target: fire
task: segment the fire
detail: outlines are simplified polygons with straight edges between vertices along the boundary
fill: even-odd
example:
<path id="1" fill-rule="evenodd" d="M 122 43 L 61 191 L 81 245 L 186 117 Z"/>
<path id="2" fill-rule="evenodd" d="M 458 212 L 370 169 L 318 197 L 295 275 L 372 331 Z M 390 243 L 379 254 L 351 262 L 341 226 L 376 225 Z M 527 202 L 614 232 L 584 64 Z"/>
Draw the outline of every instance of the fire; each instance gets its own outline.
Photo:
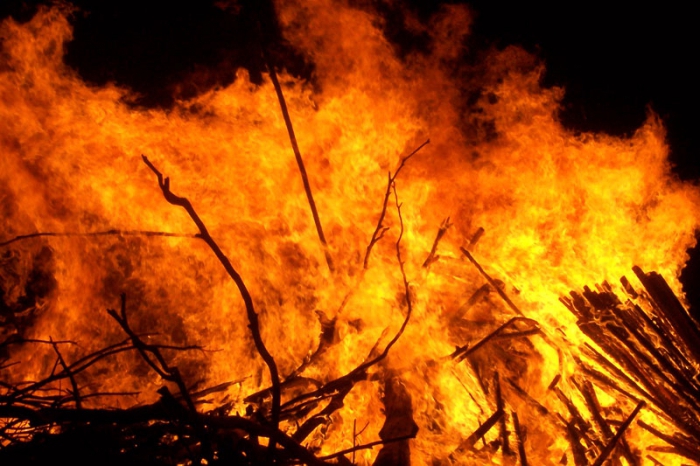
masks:
<path id="1" fill-rule="evenodd" d="M 188 383 L 205 387 L 235 381 L 226 391 L 210 398 L 214 406 L 230 403 L 229 412 L 244 414 L 254 395 L 272 384 L 266 365 L 255 350 L 241 296 L 184 211 L 165 202 L 141 153 L 170 179 L 172 192 L 187 197 L 248 287 L 260 319 L 261 336 L 284 378 L 306 361 L 298 387 L 282 390 L 283 402 L 346 374 L 384 350 L 410 314 L 405 330 L 384 360 L 363 379 L 356 381 L 338 409 L 302 442 L 320 457 L 379 439 L 389 414 L 417 424 L 417 438 L 394 445 L 410 451 L 411 463 L 515 464 L 515 458 L 488 445 L 500 436 L 496 426 L 472 449 L 464 443 L 494 412 L 506 412 L 498 422 L 514 433 L 516 421 L 527 433 L 524 447 L 531 464 L 557 464 L 571 447 L 554 414 L 567 412 L 550 384 L 559 376 L 558 389 L 581 410 L 587 410 L 572 388 L 580 373 L 576 361 L 587 338 L 558 298 L 586 286 L 627 276 L 640 289 L 630 271 L 634 265 L 661 273 L 680 296 L 679 276 L 700 220 L 700 190 L 672 176 L 663 124 L 651 111 L 644 125 L 628 138 L 572 133 L 556 119 L 564 89 L 540 87 L 543 65 L 516 47 L 490 53 L 485 62 L 462 73 L 453 72 L 472 19 L 467 9 L 449 5 L 427 25 L 414 21 L 413 27 L 429 35 L 429 51 L 398 58 L 372 12 L 331 0 L 277 3 L 284 37 L 316 67 L 313 85 L 280 71 L 280 79 L 335 268 L 328 270 L 270 77 L 257 87 L 241 69 L 234 84 L 179 102 L 169 111 L 132 108 L 126 88 L 89 86 L 63 63 L 64 44 L 72 39 L 69 7 L 42 8 L 26 25 L 7 20 L 0 27 L 2 46 L 0 81 L 0 195 L 3 218 L 3 240 L 37 232 L 58 233 L 4 244 L 0 250 L 2 298 L 13 307 L 13 320 L 3 321 L 1 340 L 11 337 L 77 342 L 62 349 L 69 360 L 124 339 L 122 330 L 107 313 L 125 292 L 131 327 L 164 345 L 201 345 L 205 351 L 166 352 Z M 119 354 L 78 379 L 84 394 L 121 393 L 83 398 L 92 407 L 127 407 L 155 401 L 164 382 L 133 354 Z M 6 381 L 35 380 L 50 372 L 56 357 L 51 347 L 13 346 L 8 357 L 22 363 L 1 372 Z M 401 161 L 428 138 L 431 142 L 410 158 L 396 178 L 382 226 L 388 228 L 363 262 L 381 211 L 389 173 L 394 175 Z M 596 385 L 597 398 L 618 428 L 635 406 L 608 388 Z M 466 350 L 516 316 L 507 331 L 528 333 L 527 338 L 495 339 L 464 361 L 452 357 L 456 347 Z M 632 451 L 647 461 L 648 433 L 632 427 L 626 437 Z M 459 248 L 464 248 L 514 303 L 516 311 L 503 300 Z M 661 430 L 671 428 L 659 413 L 642 407 L 639 418 Z M 356 451 L 357 464 L 371 464 L 379 456 L 379 448 Z M 424 267 L 441 225 L 445 228 L 432 261 Z M 654 452 L 666 464 L 681 464 L 680 456 Z M 281 430 L 293 434 L 295 418 L 281 423 Z M 502 392 L 506 407 L 497 408 L 496 391 Z M 484 232 L 477 242 L 469 242 L 480 227 Z M 324 337 L 323 351 L 312 357 Z M 509 449 L 518 450 L 513 433 Z"/>

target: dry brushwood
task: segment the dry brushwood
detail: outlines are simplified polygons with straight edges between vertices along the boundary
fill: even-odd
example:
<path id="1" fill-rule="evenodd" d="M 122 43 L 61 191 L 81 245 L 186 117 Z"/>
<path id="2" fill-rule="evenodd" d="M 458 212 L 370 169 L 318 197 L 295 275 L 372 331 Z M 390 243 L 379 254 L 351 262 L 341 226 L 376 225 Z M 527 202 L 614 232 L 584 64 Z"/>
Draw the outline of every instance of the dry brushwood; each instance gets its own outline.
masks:
<path id="1" fill-rule="evenodd" d="M 227 388 L 227 383 L 195 393 L 189 392 L 176 367 L 169 365 L 161 350 L 189 350 L 201 348 L 148 344 L 129 326 L 123 298 L 121 312 L 108 311 L 130 338 L 69 363 L 57 352 L 59 370 L 34 383 L 5 384 L 0 400 L 1 437 L 0 460 L 1 464 L 43 464 L 56 457 L 70 458 L 77 464 L 168 464 L 206 460 L 211 464 L 261 464 L 270 460 L 267 449 L 252 440 L 260 437 L 276 438 L 283 450 L 276 450 L 273 460 L 280 463 L 326 464 L 292 439 L 269 424 L 242 417 L 199 412 L 196 408 L 199 399 L 210 393 Z M 159 390 L 160 400 L 152 404 L 123 409 L 88 409 L 80 407 L 76 398 L 74 408 L 64 407 L 68 399 L 59 382 L 85 372 L 102 360 L 124 351 L 136 351 L 163 380 L 174 384 L 180 391 L 175 396 L 165 386 Z M 91 396 L 107 396 L 124 395 L 119 393 L 96 394 Z M 37 344 L 47 343 L 56 347 L 60 342 L 33 342 Z M 74 395 L 78 386 L 72 381 Z"/>
<path id="2" fill-rule="evenodd" d="M 176 196 L 170 189 L 170 181 L 168 177 L 163 177 L 162 173 L 149 161 L 147 157 L 142 155 L 143 161 L 156 175 L 161 189 L 166 200 L 171 204 L 184 208 L 199 229 L 198 237 L 205 241 L 221 263 L 238 288 L 245 305 L 250 328 L 256 349 L 268 367 L 272 383 L 272 403 L 270 423 L 275 431 L 278 427 L 280 416 L 280 380 L 276 363 L 274 359 L 265 346 L 260 332 L 258 316 L 255 310 L 252 298 L 242 278 L 234 268 L 229 260 L 209 233 L 206 227 L 187 198 Z M 270 439 L 269 449 L 272 453 L 275 447 L 275 438 Z"/>
<path id="3" fill-rule="evenodd" d="M 700 450 L 700 387 L 698 370 L 700 349 L 699 341 L 700 329 L 660 275 L 653 272 L 646 274 L 638 267 L 632 268 L 645 289 L 636 291 L 624 276 L 620 281 L 628 297 L 623 302 L 605 281 L 594 290 L 585 286 L 582 293 L 571 292 L 569 297 L 562 298 L 562 302 L 578 319 L 578 326 L 601 349 L 603 354 L 590 346 L 584 348 L 583 357 L 593 362 L 578 361 L 587 374 L 600 383 L 616 390 L 637 403 L 637 407 L 630 417 L 634 417 L 645 401 L 679 432 L 673 436 L 666 435 L 653 428 L 648 430 L 673 447 L 678 455 L 697 461 L 697 455 L 689 452 Z M 597 407 L 593 389 L 585 382 L 581 388 L 597 423 L 609 443 L 601 453 L 600 458 L 611 453 L 619 438 L 618 434 L 612 435 L 609 427 L 602 418 Z M 634 460 L 622 437 L 621 442 L 623 454 L 630 463 Z M 609 376 L 591 368 L 595 364 L 610 372 Z M 617 428 L 619 433 L 630 424 L 626 423 Z M 626 373 L 609 360 L 615 361 Z M 648 426 L 639 420 L 639 426 Z M 601 459 L 594 464 L 603 464 Z"/>
<path id="4" fill-rule="evenodd" d="M 289 436 L 278 429 L 279 416 L 271 421 L 252 413 L 250 418 L 229 415 L 219 409 L 206 414 L 198 410 L 199 399 L 211 392 L 225 389 L 230 383 L 191 393 L 177 368 L 168 363 L 161 350 L 192 350 L 200 347 L 176 347 L 146 343 L 143 337 L 131 328 L 126 309 L 126 296 L 122 295 L 120 311 L 108 309 L 108 314 L 117 322 L 128 338 L 69 364 L 58 347 L 72 342 L 44 341 L 32 342 L 15 340 L 2 343 L 6 346 L 17 344 L 50 344 L 56 355 L 57 363 L 51 374 L 38 382 L 6 384 L 0 400 L 0 437 L 3 441 L 0 451 L 0 459 L 15 462 L 20 459 L 26 464 L 40 464 L 51 457 L 68 455 L 70 450 L 76 448 L 76 439 L 89 437 L 91 448 L 83 448 L 73 457 L 78 462 L 124 464 L 166 464 L 185 462 L 256 464 L 268 463 L 287 464 L 299 463 L 317 465 L 332 459 L 343 464 L 348 462 L 344 455 L 381 445 L 400 445 L 416 435 L 416 428 L 407 433 L 388 430 L 379 441 L 362 445 L 318 459 L 300 443 L 334 411 L 342 407 L 343 399 L 357 381 L 366 378 L 369 369 L 386 358 L 391 348 L 398 340 L 409 322 L 412 308 L 408 280 L 404 271 L 400 244 L 403 233 L 403 221 L 396 191 L 392 185 L 401 228 L 396 245 L 396 254 L 403 278 L 407 308 L 406 316 L 400 328 L 382 351 L 372 352 L 367 360 L 345 376 L 330 382 L 277 408 L 286 418 L 297 419 L 303 414 L 300 407 L 331 398 L 326 407 L 302 423 L 293 435 Z M 161 398 L 154 404 L 126 409 L 85 409 L 82 403 L 87 397 L 121 395 L 114 393 L 99 394 L 82 391 L 75 377 L 86 372 L 97 363 L 124 351 L 137 352 L 164 382 L 173 384 L 178 390 L 173 394 L 165 386 L 159 391 Z M 197 237 L 207 242 L 240 286 L 246 305 L 250 299 L 241 280 L 213 240 L 187 199 L 174 196 L 167 181 L 144 156 L 144 161 L 158 176 L 159 184 L 168 202 L 184 207 L 201 230 Z M 57 385 L 62 380 L 69 380 L 71 389 L 64 389 Z M 251 320 L 251 329 L 260 338 L 256 320 Z M 268 438 L 268 446 L 261 445 L 258 438 Z M 65 407 L 71 400 L 74 408 Z"/>

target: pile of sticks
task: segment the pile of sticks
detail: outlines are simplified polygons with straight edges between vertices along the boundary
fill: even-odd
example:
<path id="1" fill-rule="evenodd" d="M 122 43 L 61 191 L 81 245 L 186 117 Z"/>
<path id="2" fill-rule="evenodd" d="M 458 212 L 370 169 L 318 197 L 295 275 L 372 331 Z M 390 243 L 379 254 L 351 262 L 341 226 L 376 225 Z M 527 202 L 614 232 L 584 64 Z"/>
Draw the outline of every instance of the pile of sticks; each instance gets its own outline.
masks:
<path id="1" fill-rule="evenodd" d="M 592 340 L 593 344 L 586 343 L 578 362 L 586 378 L 602 386 L 613 389 L 625 398 L 645 404 L 674 429 L 675 433 L 663 432 L 639 419 L 636 425 L 657 437 L 661 444 L 648 446 L 646 451 L 675 454 L 700 463 L 700 370 L 700 332 L 698 326 L 661 276 L 654 272 L 647 273 L 634 266 L 633 271 L 643 286 L 642 290 L 635 290 L 625 276 L 620 281 L 627 295 L 622 300 L 606 281 L 592 289 L 586 286 L 582 292 L 571 292 L 569 297 L 561 298 L 562 302 L 577 318 L 578 327 Z M 591 396 L 590 381 L 581 386 L 601 431 L 606 432 L 610 430 Z M 662 464 L 651 452 L 646 459 Z M 629 450 L 625 449 L 625 457 L 629 457 Z"/>

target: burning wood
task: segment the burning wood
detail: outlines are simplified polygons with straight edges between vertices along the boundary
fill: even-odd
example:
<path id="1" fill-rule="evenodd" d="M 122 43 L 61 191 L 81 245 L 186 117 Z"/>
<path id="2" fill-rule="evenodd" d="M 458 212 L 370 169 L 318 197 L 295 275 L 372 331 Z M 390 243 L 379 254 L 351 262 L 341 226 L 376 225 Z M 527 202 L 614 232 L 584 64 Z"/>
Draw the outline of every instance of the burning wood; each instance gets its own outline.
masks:
<path id="1" fill-rule="evenodd" d="M 445 41 L 467 31 L 468 11 L 453 5 L 426 24 L 409 22 L 430 41 L 424 53 L 398 58 L 368 7 L 328 0 L 277 3 L 281 31 L 291 46 L 306 53 L 316 66 L 313 87 L 267 62 L 268 74 L 254 86 L 242 70 L 234 84 L 176 104 L 169 112 L 128 107 L 128 90 L 88 86 L 62 62 L 62 46 L 71 36 L 66 10 L 45 8 L 27 25 L 8 21 L 0 27 L 0 126 L 0 196 L 4 230 L 0 246 L 0 462 L 38 464 L 63 456 L 76 462 L 136 464 L 514 464 L 638 465 L 700 460 L 700 331 L 684 307 L 677 276 L 700 221 L 700 191 L 671 177 L 662 125 L 654 116 L 631 138 L 571 134 L 556 118 L 562 90 L 540 88 L 541 66 L 522 51 L 512 48 L 490 54 L 482 66 L 454 71 L 461 48 Z M 633 263 L 659 272 L 645 273 L 637 266 L 629 280 L 587 288 L 585 284 L 623 275 Z"/>

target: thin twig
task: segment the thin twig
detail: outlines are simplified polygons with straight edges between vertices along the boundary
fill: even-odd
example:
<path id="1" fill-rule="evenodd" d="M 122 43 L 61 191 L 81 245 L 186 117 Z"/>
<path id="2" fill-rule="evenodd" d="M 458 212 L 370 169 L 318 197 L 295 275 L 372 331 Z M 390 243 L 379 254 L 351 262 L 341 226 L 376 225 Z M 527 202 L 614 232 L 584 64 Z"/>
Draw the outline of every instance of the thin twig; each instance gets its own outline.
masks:
<path id="1" fill-rule="evenodd" d="M 537 326 L 537 322 L 531 319 L 524 317 L 517 317 L 517 316 L 510 319 L 471 347 L 468 344 L 458 348 L 449 356 L 452 358 L 461 361 L 490 341 L 497 338 L 505 329 L 516 321 L 521 320 L 535 323 L 535 330 L 540 330 Z M 515 332 L 506 335 L 512 337 L 527 336 L 531 334 L 529 330 L 524 332 Z"/>
<path id="2" fill-rule="evenodd" d="M 345 375 L 326 384 L 322 387 L 314 391 L 300 395 L 284 404 L 283 409 L 297 405 L 309 399 L 324 396 L 330 392 L 336 392 L 345 388 L 348 383 L 352 383 L 366 376 L 366 371 L 371 367 L 383 360 L 387 357 L 390 350 L 397 342 L 405 330 L 409 322 L 413 310 L 408 281 L 404 269 L 400 251 L 400 244 L 403 234 L 403 221 L 400 210 L 401 206 L 398 202 L 398 197 L 394 188 L 395 199 L 400 223 L 400 233 L 396 243 L 397 257 L 402 274 L 406 300 L 407 300 L 407 312 L 401 327 L 379 355 L 363 363 Z"/>
<path id="3" fill-rule="evenodd" d="M 356 446 L 325 456 L 317 458 L 320 460 L 328 460 L 341 457 L 349 453 L 353 453 L 360 450 L 369 449 L 379 445 L 384 445 L 397 442 L 408 440 L 415 438 L 415 435 L 407 435 L 393 438 L 385 440 L 380 440 L 361 445 Z"/>
<path id="4" fill-rule="evenodd" d="M 111 230 L 92 232 L 40 232 L 16 236 L 10 239 L 0 243 L 0 248 L 22 240 L 41 237 L 86 237 L 109 236 L 141 236 L 152 237 L 156 236 L 165 237 L 188 238 L 196 238 L 196 235 L 156 231 L 140 230 L 123 230 L 111 229 Z"/>
<path id="5" fill-rule="evenodd" d="M 258 316 L 255 311 L 252 298 L 242 278 L 234 268 L 229 260 L 218 245 L 210 235 L 206 227 L 187 198 L 177 196 L 170 191 L 170 181 L 168 177 L 163 177 L 162 173 L 150 162 L 146 156 L 142 155 L 143 161 L 157 177 L 159 186 L 166 200 L 171 204 L 184 208 L 197 226 L 200 232 L 197 236 L 203 239 L 214 253 L 238 288 L 245 305 L 250 328 L 256 349 L 269 369 L 272 385 L 272 396 L 271 423 L 275 432 L 279 425 L 281 391 L 279 374 L 276 363 L 263 342 L 260 330 Z M 270 451 L 274 450 L 275 439 L 271 438 L 269 446 Z"/>
<path id="6" fill-rule="evenodd" d="M 497 410 L 473 433 L 464 441 L 458 447 L 457 451 L 462 451 L 466 449 L 471 449 L 502 417 L 504 413 L 503 411 Z"/>
<path id="7" fill-rule="evenodd" d="M 494 381 L 497 406 L 497 410 L 504 412 L 500 419 L 500 434 L 502 451 L 504 455 L 511 455 L 512 453 L 511 449 L 510 449 L 507 426 L 507 416 L 504 409 L 504 401 L 502 396 L 499 376 L 499 372 L 494 372 Z"/>
<path id="8" fill-rule="evenodd" d="M 58 347 L 58 345 L 52 342 L 52 346 L 57 356 L 58 360 L 66 373 L 71 383 L 73 389 L 72 393 L 75 401 L 75 405 L 76 409 L 82 409 L 82 404 L 80 395 L 78 385 L 72 372 L 69 368 L 64 359 Z M 52 341 L 50 337 L 50 341 Z"/>
<path id="9" fill-rule="evenodd" d="M 430 267 L 429 266 L 440 258 L 436 255 L 437 251 L 438 244 L 449 228 L 453 225 L 450 221 L 450 217 L 447 217 L 441 224 L 429 254 L 422 266 L 424 268 Z"/>
<path id="10" fill-rule="evenodd" d="M 524 436 L 520 425 L 518 416 L 516 412 L 512 412 L 513 422 L 517 440 L 519 457 L 520 459 L 521 466 L 528 466 L 528 464 L 524 444 Z"/>
<path id="11" fill-rule="evenodd" d="M 617 431 L 612 439 L 608 443 L 594 463 L 593 466 L 602 466 L 605 461 L 615 448 L 617 443 L 620 439 L 640 410 L 644 407 L 645 403 L 643 400 L 639 403 L 630 415 L 620 427 L 618 427 Z"/>
<path id="12" fill-rule="evenodd" d="M 106 311 L 116 320 L 131 339 L 133 345 L 138 350 L 142 357 L 156 372 L 162 379 L 172 382 L 176 384 L 190 411 L 194 413 L 196 409 L 177 367 L 170 367 L 166 360 L 162 355 L 157 347 L 145 343 L 131 328 L 128 322 L 126 311 L 126 297 L 124 293 L 121 296 L 121 309 L 120 314 L 113 310 Z M 155 358 L 155 362 L 152 358 Z"/>
<path id="13" fill-rule="evenodd" d="M 262 47 L 262 54 L 270 75 L 270 77 L 276 92 L 289 137 L 303 183 L 304 188 L 311 211 L 319 239 L 322 244 L 327 264 L 331 272 L 335 271 L 328 244 L 325 237 L 309 181 L 300 150 L 298 146 L 292 123 L 280 83 L 269 55 L 264 47 Z"/>
<path id="14" fill-rule="evenodd" d="M 377 242 L 381 239 L 389 228 L 388 227 L 384 227 L 383 222 L 385 218 L 389 199 L 392 189 L 399 174 L 407 161 L 415 155 L 425 146 L 430 143 L 430 140 L 428 139 L 406 156 L 402 158 L 397 168 L 393 174 L 388 173 L 388 180 L 382 205 L 382 209 L 374 232 L 366 249 L 366 252 L 363 261 L 363 269 L 367 269 L 369 265 L 369 260 L 372 249 Z"/>
<path id="15" fill-rule="evenodd" d="M 485 271 L 481 266 L 474 258 L 469 251 L 464 248 L 459 248 L 463 253 L 475 266 L 485 279 L 486 278 L 489 283 L 498 293 L 501 297 L 509 306 L 515 313 L 522 316 L 523 314 L 519 309 L 510 299 L 505 293 L 498 285 Z"/>

